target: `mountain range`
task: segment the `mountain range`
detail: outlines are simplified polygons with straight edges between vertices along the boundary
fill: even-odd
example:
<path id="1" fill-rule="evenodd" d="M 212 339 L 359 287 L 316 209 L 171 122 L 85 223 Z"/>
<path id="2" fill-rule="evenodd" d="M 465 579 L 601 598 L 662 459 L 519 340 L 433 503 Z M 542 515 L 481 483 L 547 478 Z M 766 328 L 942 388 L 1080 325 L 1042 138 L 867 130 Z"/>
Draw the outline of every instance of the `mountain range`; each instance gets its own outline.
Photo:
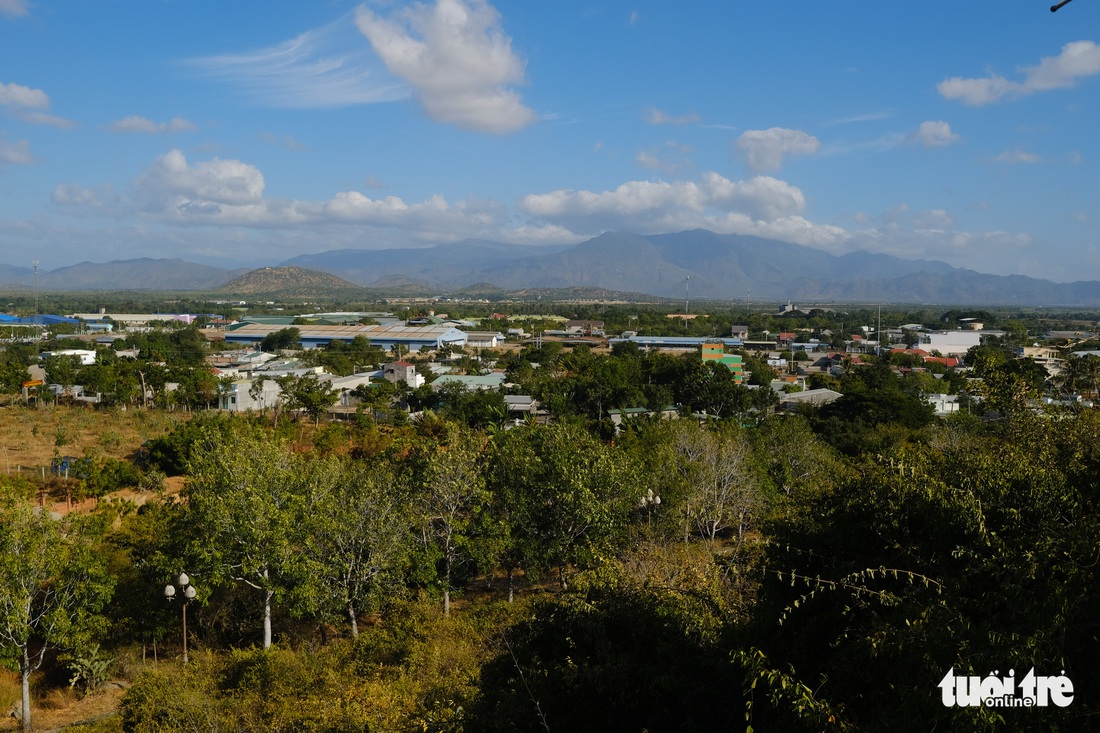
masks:
<path id="1" fill-rule="evenodd" d="M 1059 283 L 1022 276 L 995 276 L 955 267 L 939 261 L 907 259 L 858 251 L 840 256 L 809 247 L 744 235 L 721 235 L 702 229 L 669 234 L 645 235 L 617 232 L 604 234 L 573 246 L 528 246 L 474 239 L 420 249 L 336 250 L 299 256 L 276 264 L 328 273 L 370 290 L 446 293 L 470 288 L 510 290 L 587 287 L 672 298 L 923 303 L 1092 306 L 1100 304 L 1100 281 Z M 229 283 L 249 270 L 230 270 L 177 260 L 147 258 L 103 263 L 83 263 L 38 274 L 38 287 L 49 290 L 120 290 L 233 291 Z M 0 281 L 19 288 L 34 285 L 30 269 L 0 265 Z"/>

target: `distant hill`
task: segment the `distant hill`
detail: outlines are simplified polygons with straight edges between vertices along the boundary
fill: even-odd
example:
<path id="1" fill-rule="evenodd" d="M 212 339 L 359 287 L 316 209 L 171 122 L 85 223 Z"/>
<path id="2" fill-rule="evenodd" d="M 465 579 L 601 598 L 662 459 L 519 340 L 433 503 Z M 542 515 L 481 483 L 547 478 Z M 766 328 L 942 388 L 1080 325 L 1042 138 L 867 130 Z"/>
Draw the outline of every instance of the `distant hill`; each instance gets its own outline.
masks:
<path id="1" fill-rule="evenodd" d="M 352 250 L 346 249 L 299 256 L 279 263 L 286 266 L 299 266 L 331 273 L 358 284 L 372 287 L 381 278 L 398 274 L 427 288 L 452 288 L 461 287 L 486 279 L 478 275 L 489 267 L 565 250 L 565 246 L 543 247 L 510 244 L 468 238 L 457 243 L 412 249 Z"/>
<path id="2" fill-rule="evenodd" d="M 397 272 L 423 283 L 458 291 L 480 281 L 510 291 L 587 287 L 681 299 L 853 300 L 915 303 L 1100 305 L 1100 282 L 1060 284 L 1028 277 L 987 275 L 930 260 L 909 260 L 879 253 L 855 252 L 839 256 L 815 248 L 745 235 L 723 235 L 705 230 L 689 231 L 648 236 L 619 232 L 606 233 L 570 247 L 540 248 L 472 240 L 420 250 L 342 250 L 299 257 L 289 261 L 331 272 L 351 273 L 370 272 L 372 281 Z"/>
<path id="3" fill-rule="evenodd" d="M 274 294 L 300 296 L 321 296 L 363 290 L 359 286 L 330 274 L 298 267 L 265 267 L 248 272 L 232 280 L 217 288 L 216 292 L 225 294 L 244 295 Z"/>
<path id="4" fill-rule="evenodd" d="M 609 232 L 572 246 L 537 247 L 473 239 L 418 249 L 358 250 L 345 249 L 299 256 L 274 267 L 251 271 L 229 270 L 172 259 L 138 259 L 77 265 L 39 274 L 39 287 L 46 290 L 125 290 L 214 291 L 227 294 L 307 297 L 420 296 L 461 293 L 473 297 L 503 297 L 506 292 L 521 297 L 587 297 L 579 293 L 641 294 L 637 298 L 786 300 L 912 303 L 1100 306 L 1100 281 L 1057 283 L 1028 277 L 988 275 L 929 260 L 910 260 L 877 253 L 855 252 L 839 256 L 814 248 L 750 236 L 717 234 L 703 229 L 656 235 Z M 31 269 L 0 265 L 0 282 L 9 287 L 31 287 L 34 278 Z"/>
<path id="5" fill-rule="evenodd" d="M 245 270 L 232 270 L 188 262 L 178 259 L 162 259 L 141 258 L 137 259 L 98 263 L 85 262 L 39 274 L 39 288 L 46 290 L 180 290 L 184 291 L 203 290 L 212 290 L 241 274 Z M 33 273 L 28 270 L 18 282 L 22 284 L 33 285 Z"/>

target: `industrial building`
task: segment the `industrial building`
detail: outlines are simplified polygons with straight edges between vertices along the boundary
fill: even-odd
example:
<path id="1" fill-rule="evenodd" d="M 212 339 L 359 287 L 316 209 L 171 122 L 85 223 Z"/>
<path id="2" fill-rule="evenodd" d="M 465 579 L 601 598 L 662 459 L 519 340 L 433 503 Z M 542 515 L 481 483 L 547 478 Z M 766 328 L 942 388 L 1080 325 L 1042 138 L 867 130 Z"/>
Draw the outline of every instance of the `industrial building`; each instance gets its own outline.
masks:
<path id="1" fill-rule="evenodd" d="M 449 346 L 465 347 L 467 340 L 466 334 L 455 328 L 363 325 L 341 326 L 302 325 L 293 327 L 299 331 L 300 344 L 302 348 L 318 348 L 334 341 L 350 343 L 357 337 L 366 337 L 372 345 L 388 349 L 399 346 L 411 352 L 424 349 L 433 350 Z M 225 339 L 228 344 L 256 345 L 270 334 L 288 327 L 268 324 L 246 324 L 225 332 Z"/>

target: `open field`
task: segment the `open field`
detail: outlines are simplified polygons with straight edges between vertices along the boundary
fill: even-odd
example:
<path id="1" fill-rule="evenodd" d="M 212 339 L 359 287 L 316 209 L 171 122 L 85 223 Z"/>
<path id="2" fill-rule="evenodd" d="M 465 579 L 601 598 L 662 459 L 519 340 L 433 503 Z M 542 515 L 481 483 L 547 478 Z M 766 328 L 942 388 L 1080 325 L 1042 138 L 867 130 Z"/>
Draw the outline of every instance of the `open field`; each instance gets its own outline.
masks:
<path id="1" fill-rule="evenodd" d="M 9 476 L 48 468 L 54 457 L 63 456 L 99 455 L 119 459 L 128 458 L 147 440 L 164 435 L 189 417 L 187 413 L 144 410 L 98 410 L 80 407 L 36 407 L 11 406 L 0 409 L 0 468 Z"/>

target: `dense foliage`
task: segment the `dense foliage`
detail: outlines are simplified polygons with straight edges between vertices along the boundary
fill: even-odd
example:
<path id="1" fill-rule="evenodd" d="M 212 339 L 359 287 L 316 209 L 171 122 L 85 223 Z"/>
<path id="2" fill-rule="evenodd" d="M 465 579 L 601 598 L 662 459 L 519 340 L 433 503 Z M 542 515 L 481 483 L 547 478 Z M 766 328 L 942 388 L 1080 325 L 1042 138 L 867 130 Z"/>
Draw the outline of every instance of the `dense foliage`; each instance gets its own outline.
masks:
<path id="1" fill-rule="evenodd" d="M 301 416 L 202 414 L 147 442 L 132 462 L 89 455 L 72 461 L 67 482 L 92 497 L 122 486 L 144 490 L 142 507 L 104 500 L 89 520 L 55 522 L 30 509 L 36 493 L 26 482 L 0 481 L 0 541 L 34 540 L 34 556 L 17 549 L 3 553 L 0 600 L 12 597 L 20 573 L 44 570 L 29 586 L 48 594 L 32 601 L 55 626 L 29 626 L 7 611 L 0 655 L 16 671 L 28 659 L 65 678 L 104 655 L 133 679 L 118 716 L 102 722 L 101 730 L 324 731 L 745 730 L 1089 730 L 1099 712 L 1097 543 L 1100 527 L 1100 416 L 1081 405 L 1043 405 L 1035 398 L 1048 387 L 1031 361 L 1012 359 L 1000 343 L 976 348 L 969 357 L 980 385 L 960 376 L 911 373 L 912 355 L 892 355 L 820 380 L 844 394 L 830 405 L 774 415 L 774 391 L 738 385 L 725 368 L 620 344 L 609 354 L 547 342 L 500 354 L 462 355 L 453 361 L 467 375 L 503 367 L 510 390 L 537 397 L 554 419 L 512 420 L 501 393 L 392 386 L 356 390 L 364 405 L 345 424 L 322 421 L 333 394 L 308 376 L 282 384 Z M 134 348 L 174 356 L 164 368 L 106 356 L 92 369 L 61 358 L 46 364 L 52 379 L 93 383 L 118 406 L 203 406 L 218 396 L 219 383 L 193 361 L 194 329 L 174 328 L 134 337 Z M 1028 669 L 1073 680 L 1074 700 L 1068 708 L 945 707 L 938 685 L 947 672 L 974 676 Z M 346 374 L 383 356 L 365 341 L 310 353 L 305 360 Z M 187 607 L 192 662 L 179 665 L 181 608 L 165 601 L 161 590 L 185 570 L 199 592 Z M 975 394 L 974 413 L 937 419 L 920 394 L 939 387 Z M 685 331 L 703 327 L 649 312 L 578 310 L 577 315 Z M 1098 370 L 1084 358 L 1061 381 L 1094 392 Z M 730 312 L 721 317 L 763 330 L 792 321 Z M 760 358 L 745 361 L 750 383 L 767 385 L 777 373 Z M 80 612 L 48 605 L 79 578 Z M 609 410 L 642 407 L 654 412 L 612 425 Z M 13 348 L 4 363 L 13 375 L 30 360 Z M 839 314 L 800 315 L 805 324 L 835 325 Z M 184 476 L 182 493 L 163 491 L 164 476 Z M 161 661 L 132 661 L 151 648 Z M 1022 336 L 1005 318 L 1008 340 Z"/>

